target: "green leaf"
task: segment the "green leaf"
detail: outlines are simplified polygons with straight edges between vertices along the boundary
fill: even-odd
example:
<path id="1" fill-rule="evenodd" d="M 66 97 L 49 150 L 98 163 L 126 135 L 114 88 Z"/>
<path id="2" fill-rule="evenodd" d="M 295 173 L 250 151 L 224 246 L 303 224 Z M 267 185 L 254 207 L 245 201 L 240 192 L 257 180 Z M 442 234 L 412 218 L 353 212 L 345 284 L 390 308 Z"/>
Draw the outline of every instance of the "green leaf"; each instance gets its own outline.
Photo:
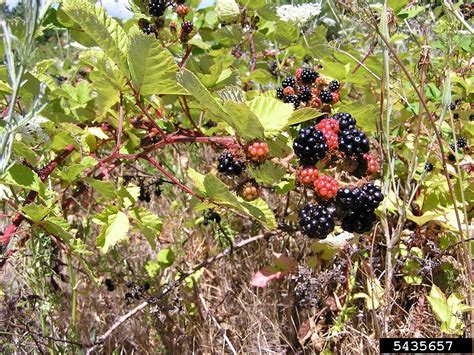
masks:
<path id="1" fill-rule="evenodd" d="M 204 183 L 205 175 L 201 174 L 192 168 L 190 166 L 187 171 L 188 175 L 191 179 L 195 188 L 202 194 L 205 194 L 206 190 L 205 189 Z"/>
<path id="2" fill-rule="evenodd" d="M 27 167 L 19 164 L 14 164 L 1 178 L 0 176 L 0 181 L 5 184 L 19 187 L 39 192 L 41 188 L 42 183 L 39 177 L 31 170 Z"/>
<path id="3" fill-rule="evenodd" d="M 312 108 L 303 108 L 301 109 L 295 110 L 291 115 L 290 119 L 289 117 L 288 125 L 293 125 L 308 121 L 316 118 L 322 115 L 322 114 L 319 110 Z"/>
<path id="4" fill-rule="evenodd" d="M 162 225 L 162 220 L 157 216 L 151 212 L 146 209 L 142 208 L 134 208 L 130 216 L 133 220 L 137 229 L 142 232 L 145 237 L 152 248 L 156 248 L 156 241 L 161 231 Z"/>
<path id="5" fill-rule="evenodd" d="M 275 163 L 271 161 L 267 161 L 264 163 L 254 167 L 250 167 L 248 172 L 258 183 L 267 184 L 272 184 L 280 181 L 283 176 L 285 175 L 286 171 L 284 167 Z"/>
<path id="6" fill-rule="evenodd" d="M 362 104 L 358 101 L 350 103 L 343 103 L 341 102 L 338 108 L 338 112 L 349 112 L 357 121 L 357 125 L 360 127 L 364 127 L 364 131 L 375 133 L 377 130 L 376 125 L 379 115 L 380 106 L 373 104 Z"/>
<path id="7" fill-rule="evenodd" d="M 166 268 L 167 267 L 171 266 L 174 262 L 175 258 L 175 254 L 172 249 L 168 248 L 163 248 L 165 249 L 161 249 L 157 255 L 156 260 L 160 265 Z"/>
<path id="8" fill-rule="evenodd" d="M 85 157 L 81 162 L 80 164 L 74 164 L 64 167 L 60 173 L 57 175 L 63 180 L 69 182 L 71 182 L 78 178 L 85 170 L 94 166 L 98 163 L 94 158 L 90 157 Z"/>
<path id="9" fill-rule="evenodd" d="M 113 216 L 109 216 L 108 222 L 103 228 L 97 239 L 98 246 L 101 247 L 101 252 L 105 254 L 109 251 L 110 248 L 114 246 L 119 242 L 123 240 L 127 239 L 127 236 L 129 228 L 129 220 L 126 214 L 120 211 Z"/>
<path id="10" fill-rule="evenodd" d="M 239 103 L 231 101 L 226 101 L 224 104 L 224 108 L 232 119 L 229 123 L 235 130 L 238 135 L 242 138 L 247 140 L 260 139 L 264 138 L 264 132 L 263 128 L 255 114 L 253 113 L 247 105 L 243 103 Z"/>
<path id="11" fill-rule="evenodd" d="M 62 8 L 66 14 L 84 30 L 89 36 L 105 53 L 109 58 L 119 66 L 124 73 L 127 73 L 126 64 L 126 55 L 128 44 L 128 37 L 126 33 L 117 21 L 106 14 L 105 9 L 101 6 L 97 6 L 86 0 L 64 0 Z"/>
<path id="12" fill-rule="evenodd" d="M 217 119 L 220 121 L 230 122 L 231 119 L 224 110 L 222 106 L 211 94 L 207 89 L 192 72 L 186 69 L 182 69 L 180 73 L 178 73 L 177 77 L 177 81 L 189 92 L 202 107 L 202 108 L 210 113 Z"/>
<path id="13" fill-rule="evenodd" d="M 278 135 L 284 128 L 288 126 L 290 117 L 292 116 L 294 110 L 292 104 L 286 104 L 279 100 L 271 97 L 257 97 L 248 103 L 251 110 L 258 118 L 265 131 L 265 134 L 274 135 Z"/>
<path id="14" fill-rule="evenodd" d="M 115 198 L 116 194 L 116 188 L 114 183 L 109 181 L 103 181 L 91 178 L 85 178 L 84 180 L 100 193 L 105 200 L 111 200 Z"/>
<path id="15" fill-rule="evenodd" d="M 34 222 L 38 222 L 42 220 L 50 213 L 52 209 L 51 207 L 49 208 L 43 205 L 40 205 L 35 203 L 31 203 L 22 207 L 22 211 L 27 217 L 29 219 Z"/>
<path id="16" fill-rule="evenodd" d="M 179 68 L 175 62 L 173 57 L 169 51 L 158 46 L 154 36 L 148 36 L 137 29 L 131 30 L 130 44 L 128 50 L 128 60 L 134 88 L 143 95 L 160 94 L 184 95 L 186 92 L 176 81 L 176 74 Z"/>

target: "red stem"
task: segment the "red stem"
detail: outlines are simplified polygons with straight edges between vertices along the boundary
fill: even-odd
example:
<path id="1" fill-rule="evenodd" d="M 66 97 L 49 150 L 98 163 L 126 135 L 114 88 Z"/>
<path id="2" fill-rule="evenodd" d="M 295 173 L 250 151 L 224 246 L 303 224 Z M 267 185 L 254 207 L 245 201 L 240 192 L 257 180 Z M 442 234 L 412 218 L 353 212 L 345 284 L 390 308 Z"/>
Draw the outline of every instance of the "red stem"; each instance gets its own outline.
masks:
<path id="1" fill-rule="evenodd" d="M 251 62 L 250 71 L 251 73 L 255 70 L 256 66 L 257 58 L 257 54 L 253 35 L 252 28 L 253 27 L 249 26 L 248 35 L 250 45 L 251 55 Z"/>

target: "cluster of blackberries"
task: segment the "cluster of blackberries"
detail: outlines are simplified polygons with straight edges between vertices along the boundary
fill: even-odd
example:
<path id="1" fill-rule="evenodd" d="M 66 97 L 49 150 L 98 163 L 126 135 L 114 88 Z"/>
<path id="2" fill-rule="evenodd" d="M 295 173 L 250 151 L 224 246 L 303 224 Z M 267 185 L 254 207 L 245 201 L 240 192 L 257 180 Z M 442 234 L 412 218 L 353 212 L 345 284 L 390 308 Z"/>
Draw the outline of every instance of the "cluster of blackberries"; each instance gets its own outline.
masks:
<path id="1" fill-rule="evenodd" d="M 185 43 L 193 29 L 193 23 L 189 21 L 184 21 L 185 16 L 189 13 L 189 9 L 185 4 L 185 0 L 177 0 L 173 1 L 169 0 L 148 0 L 146 4 L 147 6 L 147 14 L 152 18 L 152 22 L 144 18 L 138 19 L 138 27 L 147 35 L 153 34 L 158 35 L 158 30 L 164 26 L 164 21 L 163 17 L 167 8 L 170 7 L 174 7 L 176 14 L 183 20 L 181 27 L 180 40 Z M 176 22 L 170 23 L 170 28 L 176 29 Z"/>
<path id="2" fill-rule="evenodd" d="M 273 76 L 277 77 L 279 73 L 278 69 L 278 65 L 276 61 L 274 61 L 269 64 L 269 71 Z"/>
<path id="3" fill-rule="evenodd" d="M 150 288 L 150 284 L 147 282 L 141 285 L 138 285 L 133 282 L 127 282 L 126 287 L 130 290 L 125 293 L 125 299 L 129 304 L 134 302 L 136 300 L 142 299 L 145 295 L 145 294 Z"/>
<path id="4" fill-rule="evenodd" d="M 150 16 L 159 17 L 163 16 L 167 7 L 171 6 L 172 4 L 170 1 L 166 0 L 149 0 L 148 3 L 148 9 Z"/>
<path id="5" fill-rule="evenodd" d="M 243 172 L 244 165 L 243 161 L 239 160 L 235 160 L 233 154 L 229 152 L 225 152 L 218 157 L 218 166 L 217 168 L 219 172 L 228 175 L 239 175 Z"/>
<path id="6" fill-rule="evenodd" d="M 157 197 L 161 196 L 162 191 L 161 186 L 163 182 L 163 180 L 159 179 L 153 179 L 153 181 L 149 183 L 145 182 L 144 178 L 139 178 L 139 194 L 138 199 L 143 202 L 150 202 L 152 193 L 153 193 L 155 197 Z"/>
<path id="7" fill-rule="evenodd" d="M 361 233 L 367 232 L 371 230 L 376 219 L 374 211 L 384 199 L 384 196 L 381 191 L 380 187 L 374 185 L 373 183 L 369 182 L 361 188 L 356 187 L 352 188 L 348 187 L 339 189 L 336 198 L 336 205 L 339 207 L 338 212 L 345 217 L 343 217 L 341 226 L 345 231 Z"/>
<path id="8" fill-rule="evenodd" d="M 472 3 L 461 4 L 460 7 L 461 12 L 463 15 L 465 20 L 469 20 L 474 17 L 474 2 L 470 2 Z"/>
<path id="9" fill-rule="evenodd" d="M 221 217 L 219 213 L 212 209 L 211 209 L 205 213 L 204 216 L 203 224 L 207 226 L 210 222 L 220 223 L 221 221 Z"/>
<path id="10" fill-rule="evenodd" d="M 320 75 L 315 70 L 306 67 L 298 69 L 298 70 L 295 76 L 287 76 L 282 82 L 282 86 L 277 88 L 277 97 L 287 103 L 291 103 L 294 105 L 295 109 L 299 107 L 301 103 L 306 103 L 308 106 L 312 96 L 312 86 Z"/>

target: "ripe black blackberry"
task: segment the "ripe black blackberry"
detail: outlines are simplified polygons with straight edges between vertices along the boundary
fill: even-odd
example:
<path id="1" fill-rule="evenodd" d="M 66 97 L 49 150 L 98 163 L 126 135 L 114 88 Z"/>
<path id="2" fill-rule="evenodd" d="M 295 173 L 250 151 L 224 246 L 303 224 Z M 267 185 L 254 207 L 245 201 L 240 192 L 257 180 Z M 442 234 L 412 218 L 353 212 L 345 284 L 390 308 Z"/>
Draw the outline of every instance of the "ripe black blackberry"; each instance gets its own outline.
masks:
<path id="1" fill-rule="evenodd" d="M 370 149 L 370 145 L 369 141 L 364 132 L 360 131 L 356 129 L 349 129 L 351 130 L 340 131 L 339 136 L 339 149 L 344 152 L 348 156 L 357 155 L 361 155 L 368 152 Z"/>
<path id="2" fill-rule="evenodd" d="M 283 90 L 285 90 L 281 87 L 278 87 L 276 90 L 276 94 L 277 98 L 282 99 L 284 98 L 284 95 Z"/>
<path id="3" fill-rule="evenodd" d="M 147 20 L 142 18 L 140 20 L 139 18 L 138 24 L 143 33 L 147 34 L 148 35 L 156 33 L 156 31 L 152 24 Z"/>
<path id="4" fill-rule="evenodd" d="M 149 202 L 151 201 L 151 196 L 150 192 L 148 188 L 144 183 L 145 182 L 141 181 L 139 186 L 140 190 L 138 198 L 140 201 Z"/>
<path id="5" fill-rule="evenodd" d="M 470 114 L 469 119 L 470 122 L 474 121 L 474 114 Z"/>
<path id="6" fill-rule="evenodd" d="M 184 21 L 181 25 L 182 31 L 188 33 L 192 32 L 194 26 L 192 21 Z"/>
<path id="7" fill-rule="evenodd" d="M 355 129 L 356 125 L 356 120 L 352 117 L 350 113 L 342 112 L 334 114 L 333 118 L 339 121 L 339 126 L 340 132 L 348 130 Z"/>
<path id="8" fill-rule="evenodd" d="M 429 162 L 425 164 L 425 171 L 430 172 L 434 170 L 434 165 L 431 163 Z"/>
<path id="9" fill-rule="evenodd" d="M 282 82 L 282 88 L 291 87 L 295 88 L 296 84 L 296 78 L 293 76 L 287 76 Z"/>
<path id="10" fill-rule="evenodd" d="M 276 61 L 274 61 L 269 64 L 269 71 L 272 75 L 276 77 L 277 75 L 278 77 L 278 65 Z"/>
<path id="11" fill-rule="evenodd" d="M 308 237 L 313 238 L 324 238 L 333 231 L 335 226 L 333 214 L 331 213 L 327 207 L 320 205 L 316 205 L 308 204 L 305 208 L 301 209 L 299 213 L 299 224 L 301 229 Z"/>
<path id="12" fill-rule="evenodd" d="M 305 84 L 313 84 L 319 75 L 317 72 L 310 68 L 303 68 L 301 72 L 301 81 Z"/>
<path id="13" fill-rule="evenodd" d="M 373 211 L 369 211 L 362 209 L 357 209 L 359 210 L 350 211 L 349 214 L 344 217 L 341 224 L 342 229 L 348 232 L 353 233 L 357 233 L 362 234 L 362 233 L 371 231 L 374 223 L 376 219 L 376 217 Z"/>
<path id="14" fill-rule="evenodd" d="M 337 91 L 340 87 L 340 83 L 336 80 L 332 80 L 329 84 L 328 86 L 329 90 L 335 92 L 333 91 Z"/>
<path id="15" fill-rule="evenodd" d="M 450 107 L 450 110 L 455 110 L 456 109 L 456 105 L 453 103 L 451 103 L 449 107 Z"/>
<path id="16" fill-rule="evenodd" d="M 338 113 L 337 113 L 332 117 L 335 119 L 339 121 L 339 126 L 340 132 L 352 129 L 355 129 L 356 125 L 356 120 L 352 117 L 350 113 L 342 112 Z"/>
<path id="17" fill-rule="evenodd" d="M 293 147 L 295 154 L 299 157 L 301 165 L 306 166 L 314 166 L 316 162 L 325 157 L 328 150 L 328 146 L 325 138 L 322 132 L 318 130 L 313 126 L 309 126 L 300 130 L 298 135 L 295 139 L 293 143 Z"/>
<path id="18" fill-rule="evenodd" d="M 462 149 L 468 146 L 468 142 L 466 138 L 465 137 L 461 137 L 457 139 L 457 147 L 460 149 Z"/>
<path id="19" fill-rule="evenodd" d="M 380 204 L 383 201 L 384 197 L 383 193 L 381 191 L 380 187 L 375 185 L 371 182 L 369 182 L 362 187 L 362 191 L 365 196 L 363 201 L 362 208 L 364 210 L 368 210 L 366 211 L 372 210 L 372 211 L 376 209 Z"/>
<path id="20" fill-rule="evenodd" d="M 340 188 L 337 193 L 336 198 L 336 202 L 338 206 L 345 210 L 354 210 L 362 206 L 365 200 L 365 193 L 360 188 L 356 187 L 352 188 L 347 187 L 343 188 Z"/>
<path id="21" fill-rule="evenodd" d="M 243 169 L 243 162 L 239 160 L 235 161 L 233 155 L 229 152 L 225 152 L 218 157 L 218 171 L 224 174 L 229 175 L 240 175 Z"/>
<path id="22" fill-rule="evenodd" d="M 312 97 L 312 93 L 310 88 L 306 86 L 300 87 L 300 88 L 298 96 L 301 102 L 306 102 L 310 101 Z"/>
<path id="23" fill-rule="evenodd" d="M 151 16 L 160 17 L 164 15 L 166 8 L 170 5 L 169 1 L 165 0 L 151 0 L 149 1 L 148 2 L 148 7 L 149 13 Z"/>
<path id="24" fill-rule="evenodd" d="M 333 97 L 330 90 L 324 89 L 322 89 L 319 96 L 320 100 L 324 103 L 332 103 L 333 99 Z"/>
<path id="25" fill-rule="evenodd" d="M 297 109 L 299 107 L 300 103 L 300 99 L 298 95 L 292 94 L 294 95 L 289 95 L 284 98 L 284 102 L 287 103 L 291 103 L 293 104 L 295 109 Z"/>

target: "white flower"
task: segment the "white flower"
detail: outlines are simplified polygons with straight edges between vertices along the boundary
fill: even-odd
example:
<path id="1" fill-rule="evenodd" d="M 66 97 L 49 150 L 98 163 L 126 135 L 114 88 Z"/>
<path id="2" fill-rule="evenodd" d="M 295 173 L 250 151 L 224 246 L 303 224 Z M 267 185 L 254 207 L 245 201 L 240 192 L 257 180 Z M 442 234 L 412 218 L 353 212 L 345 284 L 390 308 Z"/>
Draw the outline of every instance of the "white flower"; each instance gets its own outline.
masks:
<path id="1" fill-rule="evenodd" d="M 300 25 L 305 23 L 311 18 L 321 13 L 321 2 L 316 3 L 311 3 L 299 5 L 283 5 L 276 8 L 277 14 L 282 21 L 287 22 L 292 22 Z"/>

